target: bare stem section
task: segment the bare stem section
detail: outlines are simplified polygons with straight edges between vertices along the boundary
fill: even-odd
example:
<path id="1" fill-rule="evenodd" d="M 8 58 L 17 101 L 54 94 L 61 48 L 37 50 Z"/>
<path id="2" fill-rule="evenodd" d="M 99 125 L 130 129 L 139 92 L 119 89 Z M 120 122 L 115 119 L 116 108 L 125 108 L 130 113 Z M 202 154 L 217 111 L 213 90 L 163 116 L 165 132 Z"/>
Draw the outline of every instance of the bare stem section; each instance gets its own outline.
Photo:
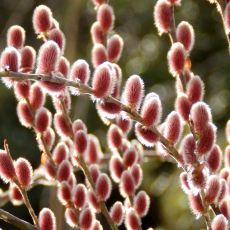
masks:
<path id="1" fill-rule="evenodd" d="M 38 219 L 34 211 L 34 209 L 33 209 L 28 197 L 26 190 L 23 188 L 22 187 L 18 182 L 17 185 L 21 193 L 25 204 L 31 216 L 36 227 L 38 227 L 39 226 Z"/>
<path id="2" fill-rule="evenodd" d="M 25 188 L 23 188 L 19 182 L 17 176 L 14 180 L 14 182 L 18 187 L 18 188 L 20 191 L 24 201 L 24 203 L 26 206 L 31 216 L 36 227 L 38 227 L 39 226 L 38 219 L 32 207 L 30 202 Z M 6 138 L 4 141 L 4 147 L 7 153 L 10 157 L 12 159 L 8 144 Z"/>
<path id="3" fill-rule="evenodd" d="M 2 209 L 0 209 L 0 219 L 1 219 L 6 222 L 9 223 L 22 230 L 38 230 L 38 228 L 27 222 L 13 215 L 8 212 L 7 212 Z"/>
<path id="4" fill-rule="evenodd" d="M 228 45 L 228 50 L 230 56 L 230 36 L 226 29 L 224 14 L 225 9 L 226 5 L 226 1 L 220 0 L 215 0 L 214 2 L 216 6 L 217 10 L 217 11 L 219 14 L 221 18 L 222 23 L 226 38 Z"/>

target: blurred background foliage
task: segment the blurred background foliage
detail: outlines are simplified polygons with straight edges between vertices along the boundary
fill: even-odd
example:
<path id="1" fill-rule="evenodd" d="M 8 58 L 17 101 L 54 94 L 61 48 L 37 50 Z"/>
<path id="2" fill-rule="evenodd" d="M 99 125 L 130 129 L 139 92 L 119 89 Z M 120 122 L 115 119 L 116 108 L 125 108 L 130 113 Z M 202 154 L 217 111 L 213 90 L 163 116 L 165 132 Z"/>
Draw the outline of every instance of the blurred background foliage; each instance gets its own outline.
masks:
<path id="1" fill-rule="evenodd" d="M 174 80 L 168 72 L 166 56 L 170 46 L 168 36 L 159 37 L 153 22 L 153 7 L 156 1 L 144 0 L 111 0 L 110 3 L 113 7 L 116 16 L 115 31 L 123 37 L 125 46 L 122 58 L 119 63 L 122 68 L 124 81 L 129 75 L 138 74 L 144 79 L 146 92 L 154 91 L 160 95 L 164 111 L 163 118 L 174 108 L 175 92 Z M 227 45 L 220 18 L 214 6 L 206 0 L 199 1 L 193 0 L 186 1 L 182 0 L 182 6 L 176 8 L 175 13 L 177 23 L 183 20 L 190 22 L 194 28 L 196 36 L 196 43 L 191 55 L 193 73 L 200 75 L 206 86 L 205 100 L 211 106 L 215 124 L 218 126 L 218 142 L 223 148 L 225 145 L 224 126 L 230 114 L 230 69 Z M 31 20 L 33 9 L 40 4 L 45 4 L 52 9 L 54 17 L 58 20 L 67 40 L 65 55 L 72 64 L 78 58 L 86 59 L 90 64 L 90 57 L 92 45 L 89 32 L 91 24 L 95 21 L 95 12 L 91 0 L 0 0 L 0 50 L 4 49 L 7 29 L 10 25 L 18 24 L 26 28 L 26 44 L 31 45 L 38 49 L 42 42 L 36 39 L 32 26 Z M 181 191 L 178 178 L 180 172 L 176 165 L 158 158 L 154 158 L 143 164 L 144 178 L 142 189 L 146 190 L 151 197 L 151 205 L 149 213 L 143 220 L 143 229 L 150 227 L 160 230 L 167 229 L 173 230 L 196 229 L 201 229 L 203 225 L 203 220 L 195 220 L 189 209 L 186 195 Z M 6 89 L 1 83 L 0 88 L 0 141 L 2 147 L 3 139 L 7 137 L 14 158 L 21 156 L 28 158 L 35 168 L 40 163 L 40 156 L 34 136 L 31 130 L 25 129 L 19 124 L 16 113 L 16 101 L 11 90 Z M 102 123 L 98 117 L 92 102 L 85 95 L 73 99 L 73 107 L 71 113 L 73 119 L 80 118 L 87 123 L 89 131 L 100 138 L 103 148 L 107 149 L 105 136 L 107 128 Z M 63 220 L 63 209 L 56 201 L 56 191 L 48 188 L 38 187 L 30 191 L 29 195 L 36 212 L 46 205 L 50 205 L 58 217 L 58 223 L 59 229 L 68 229 Z M 31 221 L 27 211 L 24 206 L 14 207 L 8 202 L 5 209 L 26 220 Z M 116 199 L 120 199 L 117 188 L 114 188 L 113 195 L 108 202 L 108 207 Z M 1 228 L 10 230 L 15 228 L 0 221 Z M 1 183 L 1 187 L 6 190 L 7 186 Z M 48 106 L 52 111 L 52 107 L 48 101 Z M 135 137 L 131 133 L 130 138 Z M 80 181 L 83 175 L 79 175 Z"/>

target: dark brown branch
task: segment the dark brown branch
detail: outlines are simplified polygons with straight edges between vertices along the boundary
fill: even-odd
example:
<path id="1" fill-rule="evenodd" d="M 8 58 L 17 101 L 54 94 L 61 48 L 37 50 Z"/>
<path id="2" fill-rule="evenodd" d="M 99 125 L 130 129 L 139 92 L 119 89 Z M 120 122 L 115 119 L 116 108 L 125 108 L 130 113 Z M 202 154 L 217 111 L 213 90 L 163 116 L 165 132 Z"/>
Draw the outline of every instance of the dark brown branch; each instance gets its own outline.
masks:
<path id="1" fill-rule="evenodd" d="M 6 222 L 15 226 L 20 229 L 25 230 L 38 230 L 38 228 L 37 228 L 33 225 L 25 221 L 20 219 L 17 217 L 13 215 L 8 212 L 7 212 L 2 209 L 0 209 L 0 219 L 1 219 Z"/>

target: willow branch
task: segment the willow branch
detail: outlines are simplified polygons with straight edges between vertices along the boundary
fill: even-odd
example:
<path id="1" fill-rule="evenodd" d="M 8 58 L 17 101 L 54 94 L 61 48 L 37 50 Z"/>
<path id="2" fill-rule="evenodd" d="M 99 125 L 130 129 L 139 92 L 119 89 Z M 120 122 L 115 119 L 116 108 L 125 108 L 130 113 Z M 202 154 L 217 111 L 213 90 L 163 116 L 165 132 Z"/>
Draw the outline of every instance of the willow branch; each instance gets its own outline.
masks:
<path id="1" fill-rule="evenodd" d="M 0 207 L 4 206 L 5 204 L 9 202 L 9 192 L 7 191 L 5 192 L 1 192 L 0 195 Z"/>
<path id="2" fill-rule="evenodd" d="M 12 80 L 22 81 L 20 80 L 28 80 L 47 81 L 53 83 L 62 84 L 66 86 L 70 86 L 78 89 L 81 94 L 93 95 L 93 91 L 91 87 L 82 83 L 79 81 L 74 81 L 61 77 L 57 74 L 53 73 L 49 75 L 41 74 L 36 74 L 26 73 L 14 72 L 6 70 L 2 71 L 0 71 L 0 77 L 9 77 L 9 75 Z M 121 110 L 127 113 L 133 120 L 143 124 L 140 114 L 135 111 L 134 111 L 128 106 L 124 104 L 120 101 L 112 96 L 109 96 L 102 99 L 106 102 L 111 102 L 119 106 L 120 106 Z M 175 160 L 180 161 L 180 156 L 177 150 L 159 131 L 154 125 L 151 129 L 151 130 L 157 134 L 159 138 L 159 140 L 169 152 L 169 153 Z"/>
<path id="3" fill-rule="evenodd" d="M 206 203 L 208 202 L 206 202 L 204 197 L 205 197 L 204 189 L 201 189 L 200 195 L 202 200 L 203 208 L 204 206 L 205 213 L 202 214 L 206 224 L 208 230 L 209 230 L 213 229 L 211 227 L 211 222 L 209 212 L 209 204 Z"/>
<path id="4" fill-rule="evenodd" d="M 33 209 L 28 197 L 27 192 L 20 184 L 21 183 L 16 183 L 22 195 L 24 202 L 24 203 L 26 206 L 32 218 L 35 225 L 36 226 L 38 227 L 39 225 L 37 215 L 35 213 L 34 209 Z"/>
<path id="5" fill-rule="evenodd" d="M 28 191 L 37 186 L 43 185 L 44 186 L 57 186 L 57 182 L 55 181 L 51 181 L 47 180 L 43 174 L 42 173 L 40 169 L 36 169 L 38 170 L 34 170 L 33 178 L 32 181 L 33 181 L 31 185 L 30 186 L 27 191 Z M 9 192 L 9 190 L 5 191 L 0 193 L 0 207 L 2 207 L 10 201 Z"/>
<path id="6" fill-rule="evenodd" d="M 222 23 L 224 31 L 228 45 L 228 50 L 230 56 L 230 36 L 226 29 L 224 16 L 224 12 L 226 4 L 226 2 L 222 0 L 217 0 L 213 3 L 215 3 L 217 10 L 217 11 L 219 14 L 221 18 Z"/>
<path id="7" fill-rule="evenodd" d="M 18 228 L 22 230 L 38 230 L 38 228 L 37 228 L 31 224 L 13 215 L 8 212 L 3 210 L 4 209 L 0 209 L 0 219 L 1 219 L 6 222 L 13 225 Z"/>
<path id="8" fill-rule="evenodd" d="M 205 199 L 204 189 L 200 189 L 202 190 L 199 192 L 202 202 L 203 206 L 205 210 L 205 213 L 203 213 L 203 217 L 205 221 L 207 229 L 210 230 L 211 230 L 211 222 L 209 212 L 209 203 L 208 205 Z M 175 36 L 176 26 L 175 19 L 174 8 L 172 8 L 172 15 L 171 30 L 168 34 L 171 44 L 173 44 L 176 40 L 176 34 Z M 188 126 L 190 131 L 193 136 L 194 139 L 197 143 L 197 136 L 194 129 L 193 124 L 191 119 L 189 119 L 189 120 L 187 123 Z M 184 74 L 183 73 L 178 76 L 180 80 L 182 85 L 182 89 L 185 94 L 186 90 L 186 82 Z M 222 17 L 223 23 L 224 25 L 224 20 L 222 12 L 221 7 L 217 1 L 216 2 L 216 3 L 220 9 L 219 10 L 220 13 Z M 198 159 L 194 165 L 195 167 L 199 167 L 200 165 L 200 163 Z M 230 44 L 229 42 L 229 38 L 227 35 L 228 40 L 228 44 Z M 187 171 L 185 168 L 184 171 Z M 222 8 L 223 10 L 223 7 Z"/>
<path id="9" fill-rule="evenodd" d="M 39 139 L 43 149 L 43 151 L 46 156 L 47 157 L 54 168 L 57 168 L 55 163 L 52 157 L 52 155 L 47 146 L 45 141 L 43 133 L 37 133 L 37 138 Z M 34 127 L 34 131 L 36 131 L 35 129 Z"/>
<path id="10" fill-rule="evenodd" d="M 31 104 L 28 98 L 26 98 L 26 102 L 28 106 L 33 118 L 32 127 L 37 136 L 38 145 L 40 141 L 40 143 L 44 153 L 49 160 L 53 167 L 56 168 L 56 165 L 52 157 L 52 155 L 48 148 L 46 143 L 44 139 L 44 134 L 42 133 L 37 132 L 37 130 L 36 130 L 34 122 L 35 118 L 35 112 L 31 105 Z"/>
<path id="11" fill-rule="evenodd" d="M 95 184 L 88 168 L 82 156 L 79 156 L 78 158 L 78 162 L 82 170 L 90 185 L 94 192 L 95 190 Z M 101 201 L 100 202 L 100 209 L 102 213 L 108 222 L 112 230 L 118 230 L 117 226 L 115 224 L 111 218 L 108 210 L 105 204 L 105 202 Z"/>
<path id="12" fill-rule="evenodd" d="M 17 177 L 15 177 L 13 181 L 18 187 L 18 188 L 20 191 L 24 201 L 24 203 L 26 206 L 32 218 L 34 223 L 37 227 L 39 226 L 38 221 L 38 219 L 32 207 L 28 197 L 27 192 L 25 188 L 21 186 L 20 182 L 19 182 Z M 13 161 L 10 151 L 9 146 L 6 139 L 4 141 L 4 148 L 8 155 L 11 159 Z"/>
<path id="13" fill-rule="evenodd" d="M 84 160 L 82 156 L 80 156 L 77 158 L 81 169 L 82 170 L 90 185 L 93 190 L 94 192 L 95 190 L 95 184 L 89 170 L 87 165 Z M 110 216 L 109 212 L 106 206 L 105 202 L 101 201 L 100 202 L 100 209 L 102 213 L 106 219 L 110 226 L 112 230 L 118 230 L 117 226 L 115 224 Z M 72 121 L 65 106 L 65 104 L 63 100 L 61 98 L 60 100 L 62 107 L 62 111 L 65 117 L 65 118 L 69 125 L 70 126 L 72 127 Z M 72 132 L 70 136 L 73 140 L 74 136 L 74 133 Z"/>

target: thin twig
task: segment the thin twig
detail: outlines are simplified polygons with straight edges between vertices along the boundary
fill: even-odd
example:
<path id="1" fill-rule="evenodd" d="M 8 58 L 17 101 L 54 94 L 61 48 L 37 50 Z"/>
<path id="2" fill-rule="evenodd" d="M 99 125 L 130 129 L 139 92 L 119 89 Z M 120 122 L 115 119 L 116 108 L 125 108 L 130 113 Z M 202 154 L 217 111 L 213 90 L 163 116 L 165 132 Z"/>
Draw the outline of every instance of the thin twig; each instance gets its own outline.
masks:
<path id="1" fill-rule="evenodd" d="M 224 12 L 226 4 L 225 2 L 218 0 L 216 0 L 215 3 L 217 10 L 217 11 L 219 14 L 221 18 L 222 23 L 224 31 L 228 45 L 228 52 L 230 56 L 230 36 L 226 29 L 224 16 Z"/>
<path id="2" fill-rule="evenodd" d="M 4 206 L 7 202 L 8 204 L 9 198 L 9 191 L 3 191 L 5 192 L 1 191 L 0 196 L 0 207 Z"/>
<path id="3" fill-rule="evenodd" d="M 21 186 L 20 182 L 19 182 L 17 177 L 15 177 L 13 181 L 18 187 L 18 188 L 20 191 L 24 201 L 24 203 L 26 206 L 31 216 L 36 227 L 38 227 L 39 226 L 38 221 L 38 219 L 30 203 L 29 199 L 27 195 L 26 189 Z M 9 146 L 6 139 L 4 141 L 4 148 L 7 153 L 11 159 L 12 159 L 10 151 Z"/>
<path id="4" fill-rule="evenodd" d="M 87 165 L 86 164 L 82 156 L 78 156 L 78 162 L 82 170 L 90 185 L 93 190 L 94 192 L 95 190 L 95 186 L 94 182 Z M 117 226 L 115 224 L 111 218 L 108 210 L 105 204 L 105 202 L 101 201 L 100 204 L 100 209 L 102 213 L 105 217 L 109 224 L 112 230 L 118 230 Z"/>
<path id="5" fill-rule="evenodd" d="M 44 136 L 43 133 L 37 133 L 37 137 L 39 141 L 40 139 L 41 146 L 42 144 L 43 151 L 46 156 L 47 157 L 54 168 L 58 168 L 57 167 L 52 157 L 52 155 L 47 146 L 45 142 Z"/>
<path id="6" fill-rule="evenodd" d="M 57 186 L 57 182 L 55 181 L 48 180 L 41 174 L 41 170 L 39 169 L 35 170 L 34 171 L 33 177 L 32 181 L 33 181 L 31 185 L 30 186 L 27 191 L 30 190 L 35 187 L 40 185 L 49 186 Z M 7 203 L 10 201 L 9 190 L 5 191 L 0 193 L 0 207 L 2 207 Z"/>
<path id="7" fill-rule="evenodd" d="M 89 182 L 93 190 L 95 191 L 95 185 L 92 178 L 87 165 L 86 164 L 83 158 L 79 157 L 79 163 L 83 172 L 85 176 Z M 109 224 L 112 230 L 117 230 L 117 228 L 115 224 L 111 218 L 108 210 L 105 204 L 105 202 L 101 201 L 100 203 L 100 207 L 101 211 L 105 217 Z M 66 120 L 71 128 L 72 126 L 72 121 L 69 115 L 64 102 L 61 98 L 60 100 L 61 106 L 62 107 L 62 111 L 64 115 Z M 73 131 L 71 134 L 71 138 L 75 137 L 74 136 Z M 46 144 L 45 146 L 44 141 L 41 135 L 41 140 L 42 140 L 45 147 L 46 147 Z M 88 91 L 92 91 L 89 86 Z M 82 89 L 85 90 L 86 87 Z M 77 209 L 76 211 L 78 211 Z M 49 154 L 49 151 L 48 152 Z M 52 155 L 51 156 L 52 158 Z"/>
<path id="8" fill-rule="evenodd" d="M 208 202 L 206 202 L 204 197 L 205 197 L 204 189 L 202 188 L 200 192 L 200 194 L 202 202 L 205 212 L 204 214 L 203 212 L 203 216 L 205 220 L 207 228 L 207 230 L 211 230 L 211 222 L 209 212 L 209 204 L 206 203 Z"/>
<path id="9" fill-rule="evenodd" d="M 18 187 L 20 191 L 24 201 L 24 203 L 26 206 L 31 216 L 36 227 L 40 226 L 39 225 L 37 216 L 34 211 L 34 209 L 33 209 L 28 197 L 26 190 L 27 189 L 25 189 L 21 186 L 19 182 L 17 184 L 15 181 L 15 183 Z"/>
<path id="10" fill-rule="evenodd" d="M 1 219 L 6 222 L 13 225 L 18 228 L 24 230 L 38 230 L 38 228 L 27 222 L 13 215 L 8 212 L 3 210 L 4 209 L 0 209 L 0 219 Z"/>

